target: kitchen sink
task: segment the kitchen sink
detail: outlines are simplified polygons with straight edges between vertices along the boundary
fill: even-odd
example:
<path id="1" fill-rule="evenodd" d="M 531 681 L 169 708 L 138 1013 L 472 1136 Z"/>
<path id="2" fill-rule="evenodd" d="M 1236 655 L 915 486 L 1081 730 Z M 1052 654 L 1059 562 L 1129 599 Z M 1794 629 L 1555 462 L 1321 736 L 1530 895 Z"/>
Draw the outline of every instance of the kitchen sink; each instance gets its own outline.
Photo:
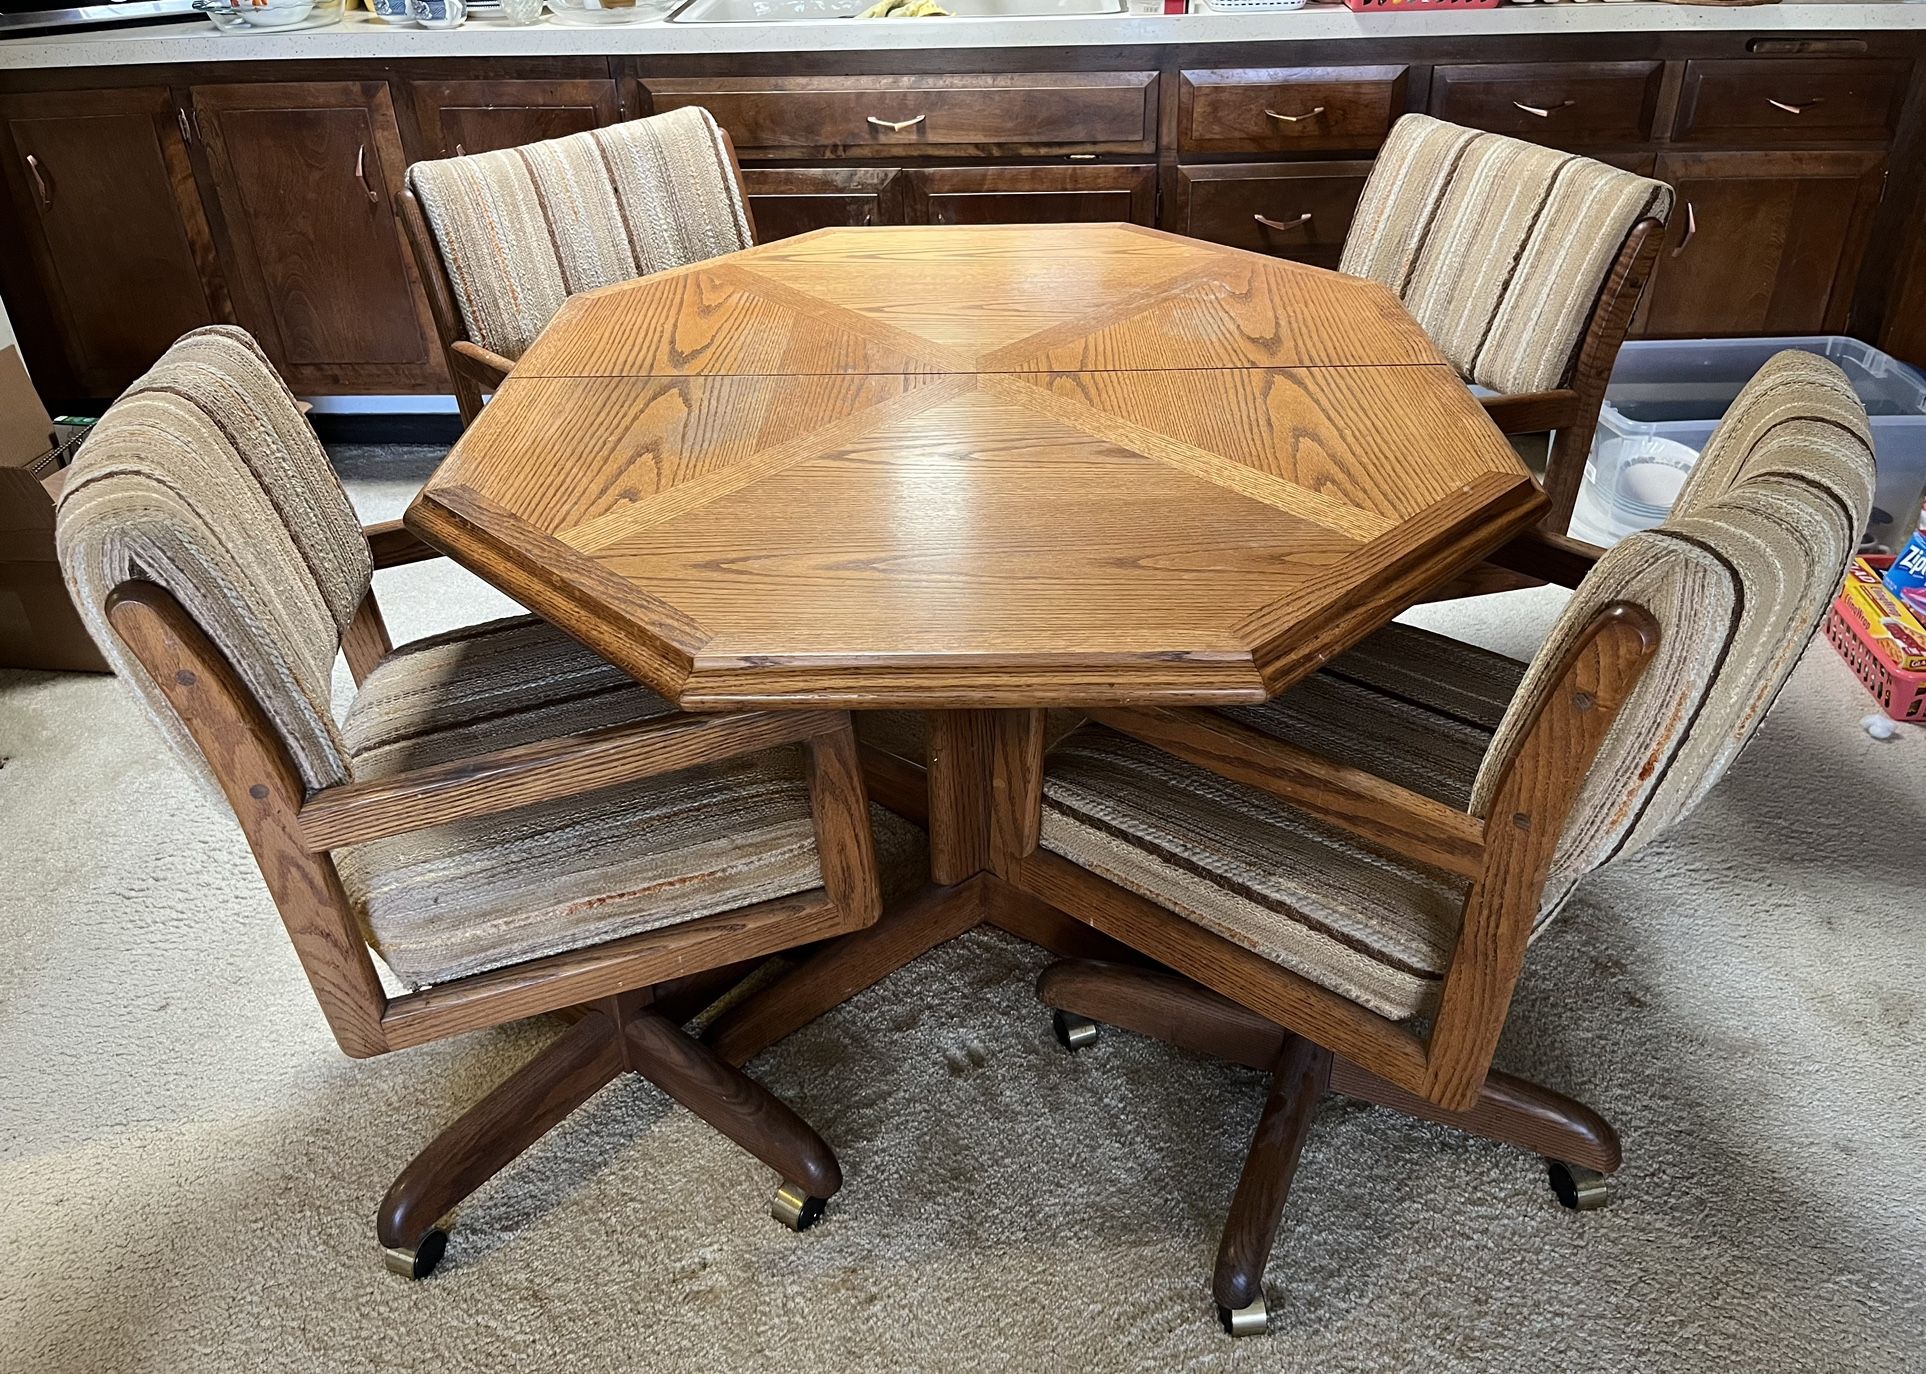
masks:
<path id="1" fill-rule="evenodd" d="M 671 23 L 735 23 L 818 22 L 853 18 L 870 4 L 872 0 L 692 0 L 671 16 Z M 1004 18 L 1119 14 L 1125 11 L 1125 0 L 939 0 L 956 17 Z M 902 20 L 889 23 L 924 23 L 928 20 Z"/>

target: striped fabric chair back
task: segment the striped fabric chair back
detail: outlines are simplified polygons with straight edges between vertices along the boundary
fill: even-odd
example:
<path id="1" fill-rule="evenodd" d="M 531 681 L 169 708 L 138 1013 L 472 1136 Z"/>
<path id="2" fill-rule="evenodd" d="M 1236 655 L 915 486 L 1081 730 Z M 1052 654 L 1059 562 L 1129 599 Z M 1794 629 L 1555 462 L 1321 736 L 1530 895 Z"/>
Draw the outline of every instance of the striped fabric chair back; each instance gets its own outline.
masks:
<path id="1" fill-rule="evenodd" d="M 1666 220 L 1674 200 L 1669 186 L 1572 154 L 1411 114 L 1398 121 L 1370 173 L 1344 246 L 1339 270 L 1389 286 L 1467 381 L 1507 394 L 1547 390 L 1562 385 L 1610 266 L 1634 225 L 1642 219 Z"/>
<path id="2" fill-rule="evenodd" d="M 1640 604 L 1658 620 L 1661 644 L 1609 734 L 1568 821 L 1546 890 L 1548 912 L 1588 870 L 1641 847 L 1691 811 L 1741 753 L 1821 623 L 1869 517 L 1875 471 L 1865 410 L 1836 366 L 1811 354 L 1787 350 L 1774 357 L 1736 399 L 1663 526 L 1627 538 L 1598 560 L 1526 673 L 1493 741 L 1474 788 L 1472 810 L 1484 816 L 1566 652 L 1598 613 L 1618 600 Z"/>
<path id="3" fill-rule="evenodd" d="M 721 131 L 705 109 L 686 108 L 550 141 L 412 166 L 407 178 L 430 227 L 469 340 L 511 361 L 519 359 L 568 296 L 747 248 L 754 240 L 734 161 Z"/>
<path id="4" fill-rule="evenodd" d="M 308 786 L 321 787 L 348 778 L 347 753 L 331 709 L 330 677 L 343 634 L 371 583 L 371 558 L 366 539 L 322 448 L 285 385 L 251 338 L 237 327 L 214 326 L 187 333 L 116 401 L 85 441 L 68 476 L 57 511 L 57 551 L 75 603 L 117 674 L 134 687 L 183 760 L 211 782 L 208 766 L 156 686 L 106 621 L 105 602 L 116 586 L 143 579 L 169 591 L 231 663 L 278 729 Z"/>

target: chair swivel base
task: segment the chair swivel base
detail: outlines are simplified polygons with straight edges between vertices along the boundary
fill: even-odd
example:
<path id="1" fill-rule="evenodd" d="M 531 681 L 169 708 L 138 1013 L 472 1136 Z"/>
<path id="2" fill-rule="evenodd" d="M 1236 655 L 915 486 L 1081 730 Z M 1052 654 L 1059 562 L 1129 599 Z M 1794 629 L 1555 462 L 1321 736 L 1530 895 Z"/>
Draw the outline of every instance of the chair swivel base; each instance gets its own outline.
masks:
<path id="1" fill-rule="evenodd" d="M 697 1008 L 654 1004 L 646 991 L 607 999 L 593 1005 L 548 1047 L 504 1081 L 428 1145 L 399 1175 L 378 1210 L 375 1229 L 389 1270 L 416 1280 L 432 1274 L 446 1250 L 449 1212 L 611 1081 L 628 1071 L 641 1075 L 778 1173 L 780 1180 L 771 1208 L 774 1218 L 798 1232 L 814 1224 L 842 1183 L 837 1159 L 819 1135 L 779 1099 L 680 1028 L 676 1020 Z"/>
<path id="2" fill-rule="evenodd" d="M 1063 960 L 1047 967 L 1037 982 L 1039 999 L 1052 1010 L 1056 1039 L 1069 1051 L 1097 1043 L 1100 1023 L 1115 1026 L 1272 1073 L 1271 1089 L 1229 1210 L 1213 1284 L 1219 1322 L 1232 1337 L 1263 1335 L 1270 1321 L 1261 1283 L 1315 1106 L 1328 1091 L 1356 1098 L 1545 1156 L 1553 1191 L 1564 1206 L 1581 1211 L 1603 1207 L 1609 1198 L 1607 1177 L 1621 1162 L 1617 1136 L 1595 1111 L 1545 1088 L 1496 1072 L 1490 1074 L 1477 1104 L 1463 1112 L 1448 1111 L 1379 1078 L 1195 983 L 1167 971 L 1088 960 Z"/>

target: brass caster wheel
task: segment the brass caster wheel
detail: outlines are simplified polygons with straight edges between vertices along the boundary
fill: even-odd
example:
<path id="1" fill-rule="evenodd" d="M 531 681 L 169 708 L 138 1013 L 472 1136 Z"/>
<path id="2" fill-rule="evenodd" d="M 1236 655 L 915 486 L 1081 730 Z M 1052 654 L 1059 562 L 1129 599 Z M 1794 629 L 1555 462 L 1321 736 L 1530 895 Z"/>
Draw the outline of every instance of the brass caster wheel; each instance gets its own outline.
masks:
<path id="1" fill-rule="evenodd" d="M 1096 1044 L 1099 1038 L 1100 1028 L 1098 1023 L 1076 1014 L 1059 1010 L 1053 1014 L 1053 1026 L 1055 1038 L 1065 1050 L 1073 1053 Z"/>
<path id="2" fill-rule="evenodd" d="M 412 1280 L 424 1279 L 435 1270 L 444 1255 L 448 1238 L 447 1230 L 437 1227 L 425 1233 L 415 1248 L 383 1247 L 384 1262 L 390 1272 Z"/>
<path id="3" fill-rule="evenodd" d="M 1268 1328 L 1268 1316 L 1265 1299 L 1261 1293 L 1249 1305 L 1234 1310 L 1221 1304 L 1217 1306 L 1218 1319 L 1225 1332 L 1235 1338 L 1251 1337 L 1265 1334 Z"/>
<path id="4" fill-rule="evenodd" d="M 1550 1184 L 1560 1203 L 1566 1208 L 1577 1211 L 1597 1210 L 1606 1206 L 1610 1199 L 1610 1184 L 1607 1176 L 1595 1170 L 1554 1160 L 1547 1160 Z"/>
<path id="5" fill-rule="evenodd" d="M 815 1224 L 822 1217 L 826 1203 L 825 1199 L 809 1195 L 801 1186 L 786 1182 L 775 1191 L 771 1209 L 773 1218 L 798 1233 Z"/>

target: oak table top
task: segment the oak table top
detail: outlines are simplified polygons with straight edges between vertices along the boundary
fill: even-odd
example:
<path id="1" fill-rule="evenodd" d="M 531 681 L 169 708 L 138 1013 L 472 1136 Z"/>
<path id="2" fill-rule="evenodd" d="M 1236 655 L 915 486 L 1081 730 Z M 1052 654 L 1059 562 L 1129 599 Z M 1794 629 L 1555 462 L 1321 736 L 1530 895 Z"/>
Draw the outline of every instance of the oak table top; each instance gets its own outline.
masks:
<path id="1" fill-rule="evenodd" d="M 1543 498 L 1507 442 L 1392 293 L 1376 284 L 1131 225 L 832 228 L 569 299 L 410 508 L 407 523 L 426 539 L 688 709 L 788 705 L 960 707 L 1255 702 L 1284 688 L 1533 521 Z"/>

